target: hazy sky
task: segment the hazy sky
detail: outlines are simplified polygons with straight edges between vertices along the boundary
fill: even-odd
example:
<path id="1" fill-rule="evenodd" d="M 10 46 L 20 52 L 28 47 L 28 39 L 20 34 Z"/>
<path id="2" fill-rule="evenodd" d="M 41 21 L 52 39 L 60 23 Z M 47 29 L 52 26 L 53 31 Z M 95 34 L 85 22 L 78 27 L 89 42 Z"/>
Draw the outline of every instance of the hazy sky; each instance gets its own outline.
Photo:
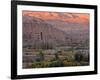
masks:
<path id="1" fill-rule="evenodd" d="M 25 10 L 22 12 L 24 17 L 24 15 L 31 16 L 39 18 L 46 20 L 60 20 L 68 22 L 72 22 L 76 23 L 87 24 L 89 23 L 89 14 L 87 13 L 75 13 L 61 12 L 36 12 L 32 11 L 34 12 L 30 11 L 25 11 Z"/>

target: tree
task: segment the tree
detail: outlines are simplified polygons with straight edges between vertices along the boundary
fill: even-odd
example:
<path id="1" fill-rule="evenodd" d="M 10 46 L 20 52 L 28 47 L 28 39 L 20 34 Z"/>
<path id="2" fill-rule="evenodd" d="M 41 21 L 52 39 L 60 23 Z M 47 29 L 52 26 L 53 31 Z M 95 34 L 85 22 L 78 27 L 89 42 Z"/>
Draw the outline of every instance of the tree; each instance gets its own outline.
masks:
<path id="1" fill-rule="evenodd" d="M 78 53 L 75 54 L 75 61 L 76 61 L 80 62 L 83 58 L 83 55 L 82 54 L 78 52 Z"/>
<path id="2" fill-rule="evenodd" d="M 39 53 L 40 59 L 42 62 L 44 59 L 44 55 L 41 49 Z"/>

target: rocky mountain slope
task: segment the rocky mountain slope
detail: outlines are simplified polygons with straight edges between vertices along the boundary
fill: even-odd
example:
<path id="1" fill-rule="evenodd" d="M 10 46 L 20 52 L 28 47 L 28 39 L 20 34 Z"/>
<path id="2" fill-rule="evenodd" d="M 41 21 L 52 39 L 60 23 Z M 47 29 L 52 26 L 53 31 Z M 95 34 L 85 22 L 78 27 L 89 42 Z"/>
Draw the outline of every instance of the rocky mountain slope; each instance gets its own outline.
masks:
<path id="1" fill-rule="evenodd" d="M 37 47 L 37 48 L 42 47 L 40 46 L 44 44 L 49 45 L 47 44 L 54 46 L 58 45 L 62 45 L 65 44 L 66 40 L 66 34 L 62 31 L 45 22 L 44 20 L 38 18 L 26 16 L 23 16 L 23 42 L 24 46 L 28 46 Z"/>
<path id="2" fill-rule="evenodd" d="M 79 43 L 77 44 L 84 43 L 87 41 L 89 41 L 89 25 L 83 25 L 79 23 L 71 23 L 59 20 L 46 20 L 39 18 L 33 16 L 23 15 L 23 43 L 24 47 L 27 46 L 29 46 L 35 48 L 39 48 L 43 47 L 44 43 L 46 47 L 49 45 L 54 47 L 57 46 L 64 46 L 74 43 Z"/>

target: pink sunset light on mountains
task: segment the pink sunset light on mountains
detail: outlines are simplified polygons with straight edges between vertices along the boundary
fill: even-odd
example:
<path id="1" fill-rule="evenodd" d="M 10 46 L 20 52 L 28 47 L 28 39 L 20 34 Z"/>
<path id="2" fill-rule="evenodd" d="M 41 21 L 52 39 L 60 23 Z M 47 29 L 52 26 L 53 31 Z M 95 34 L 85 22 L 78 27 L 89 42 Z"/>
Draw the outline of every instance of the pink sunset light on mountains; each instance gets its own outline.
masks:
<path id="1" fill-rule="evenodd" d="M 61 12 L 37 12 L 24 10 L 22 15 L 25 16 L 29 16 L 39 18 L 45 20 L 61 20 L 65 22 L 71 22 L 75 23 L 88 24 L 89 22 L 89 14 L 87 13 L 75 13 Z"/>

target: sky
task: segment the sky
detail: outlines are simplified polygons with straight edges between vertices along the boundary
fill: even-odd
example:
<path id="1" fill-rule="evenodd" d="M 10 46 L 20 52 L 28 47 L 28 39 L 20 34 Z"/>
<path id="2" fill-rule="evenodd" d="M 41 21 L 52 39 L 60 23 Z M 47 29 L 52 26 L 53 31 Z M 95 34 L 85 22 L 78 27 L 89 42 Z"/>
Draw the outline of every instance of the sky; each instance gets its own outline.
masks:
<path id="1" fill-rule="evenodd" d="M 45 20 L 61 20 L 66 22 L 70 22 L 84 24 L 89 24 L 90 15 L 87 13 L 76 13 L 62 12 L 40 12 L 28 11 L 24 10 L 22 13 L 23 16 L 30 16 L 38 18 Z"/>

